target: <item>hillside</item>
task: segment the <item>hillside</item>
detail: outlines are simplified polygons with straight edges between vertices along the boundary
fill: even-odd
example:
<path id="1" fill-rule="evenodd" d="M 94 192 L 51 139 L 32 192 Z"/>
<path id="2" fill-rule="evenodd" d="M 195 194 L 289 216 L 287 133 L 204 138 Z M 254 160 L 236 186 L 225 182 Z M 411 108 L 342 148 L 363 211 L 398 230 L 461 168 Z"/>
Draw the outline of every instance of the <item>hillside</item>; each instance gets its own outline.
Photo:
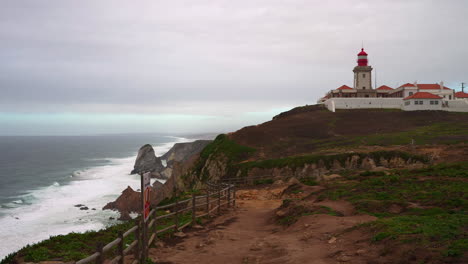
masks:
<path id="1" fill-rule="evenodd" d="M 396 110 L 363 109 L 357 110 L 340 110 L 334 113 L 316 105 L 295 108 L 287 112 L 282 113 L 274 117 L 271 121 L 255 126 L 246 127 L 228 135 L 230 138 L 241 145 L 252 147 L 258 150 L 256 157 L 274 158 L 309 153 L 314 153 L 338 147 L 351 149 L 368 145 L 380 146 L 401 145 L 410 145 L 413 139 L 415 145 L 438 144 L 456 144 L 468 141 L 468 113 L 454 113 L 439 111 L 419 111 L 407 112 Z"/>

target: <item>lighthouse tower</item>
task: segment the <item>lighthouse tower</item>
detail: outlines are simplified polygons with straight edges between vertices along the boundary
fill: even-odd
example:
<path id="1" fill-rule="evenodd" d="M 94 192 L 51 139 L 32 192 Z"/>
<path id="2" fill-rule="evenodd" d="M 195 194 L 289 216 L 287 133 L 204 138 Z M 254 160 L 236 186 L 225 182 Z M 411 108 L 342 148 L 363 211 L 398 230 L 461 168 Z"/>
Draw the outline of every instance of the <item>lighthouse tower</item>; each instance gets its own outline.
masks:
<path id="1" fill-rule="evenodd" d="M 354 75 L 354 87 L 357 91 L 357 97 L 375 97 L 376 95 L 375 91 L 372 87 L 372 77 L 371 75 L 372 71 L 372 67 L 368 65 L 368 55 L 362 47 L 361 52 L 358 53 L 358 57 L 357 61 L 358 65 L 353 69 Z"/>

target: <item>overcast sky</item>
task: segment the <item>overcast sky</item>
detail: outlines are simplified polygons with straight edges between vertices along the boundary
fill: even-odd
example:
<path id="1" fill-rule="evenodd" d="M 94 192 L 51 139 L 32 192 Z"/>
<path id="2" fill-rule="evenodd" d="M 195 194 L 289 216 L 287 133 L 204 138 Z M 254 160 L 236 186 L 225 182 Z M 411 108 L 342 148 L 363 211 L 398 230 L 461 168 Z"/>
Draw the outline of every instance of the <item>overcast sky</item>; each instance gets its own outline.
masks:
<path id="1" fill-rule="evenodd" d="M 229 131 L 268 120 L 277 113 L 299 105 L 312 104 L 327 91 L 345 84 L 352 86 L 353 70 L 362 42 L 369 55 L 370 63 L 378 73 L 377 85 L 397 86 L 407 82 L 432 83 L 443 81 L 448 87 L 458 89 L 462 81 L 468 82 L 468 0 L 375 0 L 363 1 L 341 0 L 332 1 L 298 0 L 168 0 L 128 1 L 0 0 L 0 134 L 91 134 L 96 133 Z"/>

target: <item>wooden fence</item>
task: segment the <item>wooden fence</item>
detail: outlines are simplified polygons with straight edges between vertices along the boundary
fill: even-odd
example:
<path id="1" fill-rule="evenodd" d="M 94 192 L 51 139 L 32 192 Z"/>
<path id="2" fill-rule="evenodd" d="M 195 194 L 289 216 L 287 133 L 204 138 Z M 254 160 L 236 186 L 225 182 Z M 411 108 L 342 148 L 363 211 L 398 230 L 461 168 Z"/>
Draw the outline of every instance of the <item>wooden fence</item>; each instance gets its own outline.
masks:
<path id="1" fill-rule="evenodd" d="M 111 264 L 123 264 L 125 256 L 133 253 L 134 257 L 132 264 L 142 263 L 148 258 L 148 250 L 151 245 L 157 241 L 159 235 L 170 230 L 177 232 L 182 230 L 189 225 L 195 225 L 198 218 L 209 216 L 215 211 L 220 215 L 222 206 L 234 207 L 236 200 L 236 190 L 233 184 L 220 183 L 222 184 L 207 184 L 206 195 L 197 196 L 193 193 L 191 198 L 162 206 L 158 206 L 150 211 L 149 219 L 145 222 L 141 219 L 138 224 L 134 226 L 125 232 L 119 234 L 119 237 L 106 245 L 97 245 L 97 251 L 93 254 L 76 262 L 76 264 L 82 264 L 91 263 L 102 264 L 105 260 L 105 256 L 110 256 L 113 251 L 115 256 L 110 261 Z M 156 228 L 158 221 L 171 216 L 174 222 L 170 225 L 158 230 Z M 182 213 L 187 214 L 190 210 L 191 219 L 185 222 L 180 222 L 180 217 Z M 136 239 L 130 244 L 126 246 L 124 242 L 125 238 L 132 235 Z M 165 210 L 170 212 L 163 215 L 156 215 L 159 210 Z"/>

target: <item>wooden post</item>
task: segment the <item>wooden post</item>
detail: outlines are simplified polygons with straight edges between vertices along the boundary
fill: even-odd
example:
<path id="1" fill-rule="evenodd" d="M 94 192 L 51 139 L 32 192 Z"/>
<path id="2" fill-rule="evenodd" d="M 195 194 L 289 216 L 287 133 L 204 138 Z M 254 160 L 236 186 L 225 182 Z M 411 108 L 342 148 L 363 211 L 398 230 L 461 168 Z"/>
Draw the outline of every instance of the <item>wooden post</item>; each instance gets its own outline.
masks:
<path id="1" fill-rule="evenodd" d="M 237 187 L 233 186 L 233 205 L 234 209 L 236 205 L 236 188 Z"/>
<path id="2" fill-rule="evenodd" d="M 179 214 L 178 201 L 176 194 L 175 187 L 174 189 L 175 204 L 173 208 L 173 209 L 175 213 L 174 216 L 175 232 L 178 232 L 179 221 L 178 212 Z"/>
<path id="3" fill-rule="evenodd" d="M 145 219 L 142 219 L 142 228 L 143 226 L 142 232 L 143 230 L 142 239 L 142 255 L 141 259 L 142 263 L 147 259 L 148 241 L 148 229 L 147 225 L 148 223 L 143 220 Z"/>
<path id="4" fill-rule="evenodd" d="M 120 264 L 124 264 L 124 241 L 123 232 L 121 231 L 119 231 L 118 236 L 119 234 L 120 241 L 117 249 L 120 257 L 121 257 L 118 263 Z"/>
<path id="5" fill-rule="evenodd" d="M 140 254 L 140 264 L 141 262 L 142 264 L 145 259 L 146 253 L 145 255 L 146 250 L 146 246 L 147 242 L 146 237 L 146 224 L 144 220 L 144 178 L 143 173 L 144 172 L 140 173 L 141 179 L 141 189 L 140 187 L 141 196 L 140 194 L 141 200 L 140 202 L 141 206 L 141 216 L 140 223 L 139 227 L 141 227 L 140 234 L 141 241 L 140 248 L 141 253 Z"/>
<path id="6" fill-rule="evenodd" d="M 227 207 L 230 208 L 231 204 L 231 186 L 230 184 L 227 190 L 227 198 L 228 204 L 227 202 Z"/>
<path id="7" fill-rule="evenodd" d="M 153 228 L 153 232 L 155 236 L 154 235 L 153 245 L 156 245 L 157 237 L 157 218 L 156 220 L 157 216 L 157 208 L 155 205 L 154 212 L 154 216 L 153 214 L 154 219 Z"/>
<path id="8" fill-rule="evenodd" d="M 103 248 L 103 244 L 102 242 L 98 242 L 97 247 L 97 251 L 99 254 L 100 255 L 96 258 L 95 263 L 98 264 L 102 264 L 104 259 L 103 253 L 104 255 Z"/>
<path id="9" fill-rule="evenodd" d="M 206 212 L 208 215 L 209 217 L 210 203 L 210 192 L 207 186 L 206 195 Z"/>
<path id="10" fill-rule="evenodd" d="M 217 211 L 218 215 L 220 214 L 221 204 L 221 189 L 222 188 L 218 187 L 218 206 Z"/>
<path id="11" fill-rule="evenodd" d="M 193 227 L 196 223 L 196 198 L 195 193 L 192 193 L 192 225 Z"/>
<path id="12" fill-rule="evenodd" d="M 138 221 L 138 227 L 135 232 L 135 239 L 137 242 L 137 243 L 134 249 L 134 256 L 135 260 L 139 260 L 140 264 L 141 262 L 141 254 L 140 250 L 141 244 L 140 235 L 141 227 L 141 223 L 142 222 Z"/>

